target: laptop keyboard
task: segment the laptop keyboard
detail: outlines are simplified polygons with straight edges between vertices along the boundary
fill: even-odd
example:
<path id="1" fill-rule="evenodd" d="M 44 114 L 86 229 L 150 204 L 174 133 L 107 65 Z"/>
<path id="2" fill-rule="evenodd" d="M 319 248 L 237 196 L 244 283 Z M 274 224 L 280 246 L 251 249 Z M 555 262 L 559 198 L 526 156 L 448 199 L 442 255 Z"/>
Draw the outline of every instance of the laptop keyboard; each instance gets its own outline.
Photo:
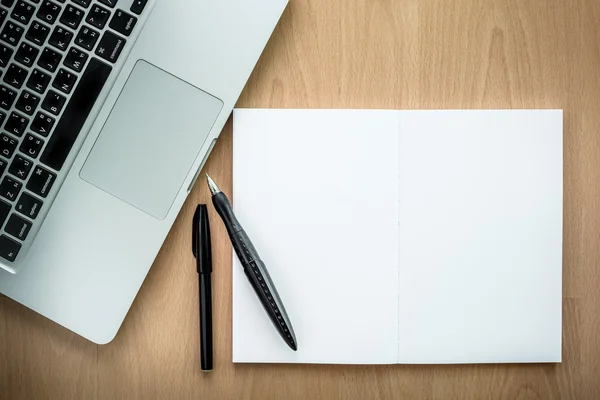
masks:
<path id="1" fill-rule="evenodd" d="M 0 0 L 0 257 L 10 262 L 14 261 L 23 247 L 23 243 L 33 231 L 40 211 L 51 202 L 51 193 L 83 126 L 147 4 L 147 0 Z"/>

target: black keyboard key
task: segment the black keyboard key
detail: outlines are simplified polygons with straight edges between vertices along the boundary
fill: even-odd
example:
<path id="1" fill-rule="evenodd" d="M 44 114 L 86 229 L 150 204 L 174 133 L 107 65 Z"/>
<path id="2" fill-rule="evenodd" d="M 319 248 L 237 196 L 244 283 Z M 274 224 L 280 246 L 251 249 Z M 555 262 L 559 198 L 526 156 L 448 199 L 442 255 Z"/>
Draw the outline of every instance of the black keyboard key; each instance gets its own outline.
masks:
<path id="1" fill-rule="evenodd" d="M 36 95 L 32 93 L 26 91 L 22 91 L 20 96 L 17 102 L 15 107 L 19 110 L 29 115 L 33 115 L 36 108 L 40 101 L 40 98 Z"/>
<path id="2" fill-rule="evenodd" d="M 15 261 L 16 258 L 20 250 L 21 246 L 20 244 L 7 236 L 3 235 L 0 238 L 0 257 L 1 257 L 11 262 Z"/>
<path id="3" fill-rule="evenodd" d="M 33 165 L 31 161 L 25 158 L 18 154 L 13 160 L 9 169 L 9 173 L 13 175 L 22 180 L 25 180 L 29 174 Z"/>
<path id="4" fill-rule="evenodd" d="M 60 26 L 56 26 L 51 36 L 50 35 L 49 43 L 55 47 L 61 50 L 66 50 L 71 41 L 73 37 L 73 33 L 66 29 Z"/>
<path id="5" fill-rule="evenodd" d="M 29 123 L 29 119 L 15 112 L 12 112 L 7 121 L 4 127 L 6 131 L 15 135 L 21 137 L 25 131 Z"/>
<path id="6" fill-rule="evenodd" d="M 30 41 L 38 45 L 43 45 L 50 31 L 50 28 L 36 21 L 34 21 L 29 28 L 26 34 L 26 38 Z"/>
<path id="7" fill-rule="evenodd" d="M 58 53 L 46 47 L 42 52 L 37 64 L 43 68 L 51 72 L 55 71 L 61 60 L 62 56 Z"/>
<path id="8" fill-rule="evenodd" d="M 107 22 L 110 15 L 110 10 L 100 6 L 94 5 L 88 13 L 86 20 L 87 23 L 99 29 L 103 29 Z"/>
<path id="9" fill-rule="evenodd" d="M 32 224 L 31 222 L 27 220 L 16 214 L 12 214 L 9 219 L 4 229 L 7 233 L 22 241 L 25 240 L 31 228 Z"/>
<path id="10" fill-rule="evenodd" d="M 20 26 L 16 24 L 9 21 L 6 24 L 0 34 L 0 39 L 14 46 L 16 46 L 21 38 L 23 34 L 24 29 Z"/>
<path id="11" fill-rule="evenodd" d="M 16 0 L 1 0 L 0 3 L 1 4 L 9 8 L 11 8 L 15 1 Z"/>
<path id="12" fill-rule="evenodd" d="M 35 159 L 38 155 L 40 151 L 43 146 L 44 142 L 43 140 L 36 137 L 31 134 L 27 134 L 20 147 L 19 150 L 23 153 Z"/>
<path id="13" fill-rule="evenodd" d="M 106 60 L 113 63 L 116 62 L 124 46 L 125 46 L 126 40 L 112 33 L 113 32 L 106 31 L 103 36 L 95 52 L 97 55 Z"/>
<path id="14" fill-rule="evenodd" d="M 2 85 L 0 85 L 0 107 L 8 111 L 14 102 L 16 97 L 16 92 L 9 88 Z"/>
<path id="15" fill-rule="evenodd" d="M 14 201 L 18 195 L 22 187 L 22 183 L 6 175 L 0 184 L 0 196 L 1 196 L 11 201 Z"/>
<path id="16" fill-rule="evenodd" d="M 53 87 L 58 89 L 67 94 L 71 92 L 74 86 L 77 79 L 77 76 L 73 73 L 61 68 L 58 72 L 53 82 Z"/>
<path id="17" fill-rule="evenodd" d="M 0 154 L 8 159 L 10 159 L 11 158 L 17 145 L 17 140 L 14 139 L 7 135 L 3 133 L 1 134 L 0 135 Z"/>
<path id="18" fill-rule="evenodd" d="M 78 28 L 81 21 L 84 15 L 84 11 L 76 7 L 70 5 L 65 8 L 60 18 L 60 22 L 65 25 L 75 30 Z"/>
<path id="19" fill-rule="evenodd" d="M 33 72 L 30 76 L 27 83 L 27 87 L 41 94 L 43 94 L 47 87 L 50 82 L 51 78 L 49 75 L 35 68 Z"/>
<path id="20" fill-rule="evenodd" d="M 89 7 L 90 3 L 91 5 L 91 0 L 71 0 L 75 3 L 85 8 Z"/>
<path id="21" fill-rule="evenodd" d="M 9 214 L 11 209 L 11 205 L 3 201 L 0 201 L 0 227 L 3 225 L 7 218 Z"/>
<path id="22" fill-rule="evenodd" d="M 92 58 L 82 76 L 78 85 L 74 91 L 71 98 L 46 147 L 41 157 L 41 162 L 49 166 L 57 171 L 61 169 L 64 163 L 103 87 L 111 72 L 112 68 L 96 59 Z"/>
<path id="23" fill-rule="evenodd" d="M 126 36 L 129 36 L 134 28 L 137 22 L 137 18 L 119 9 L 115 13 L 109 25 L 109 27 Z"/>
<path id="24" fill-rule="evenodd" d="M 81 72 L 88 58 L 88 55 L 74 47 L 72 47 L 66 56 L 64 61 L 64 65 L 77 72 Z"/>
<path id="25" fill-rule="evenodd" d="M 147 3 L 147 0 L 134 0 L 132 5 L 131 6 L 130 11 L 138 15 L 141 14 L 145 7 Z"/>
<path id="26" fill-rule="evenodd" d="M 22 24 L 27 25 L 30 21 L 33 14 L 35 10 L 35 6 L 24 1 L 20 0 L 16 5 L 13 10 L 11 17 Z"/>
<path id="27" fill-rule="evenodd" d="M 0 126 L 1 126 L 3 122 L 4 122 L 6 118 L 6 114 L 4 112 L 0 112 Z"/>
<path id="28" fill-rule="evenodd" d="M 3 80 L 10 85 L 18 89 L 21 88 L 27 77 L 28 72 L 24 69 L 15 64 L 11 64 L 8 69 L 5 75 Z"/>
<path id="29" fill-rule="evenodd" d="M 8 14 L 8 11 L 2 8 L 0 8 L 0 27 L 3 24 Z"/>
<path id="30" fill-rule="evenodd" d="M 50 90 L 47 94 L 42 103 L 42 108 L 47 111 L 55 115 L 59 115 L 66 101 L 65 97 L 57 93 L 52 90 Z"/>
<path id="31" fill-rule="evenodd" d="M 25 42 L 22 42 L 15 56 L 15 60 L 24 65 L 28 67 L 32 66 L 36 58 L 39 53 L 38 49 Z"/>
<path id="32" fill-rule="evenodd" d="M 30 129 L 35 132 L 42 136 L 47 137 L 51 130 L 55 122 L 55 119 L 41 112 L 38 112 L 31 125 Z M 27 140 L 27 136 L 24 142 L 24 144 Z M 33 158 L 37 156 L 37 152 L 36 154 Z M 20 151 L 27 152 L 22 150 Z"/>
<path id="33" fill-rule="evenodd" d="M 0 67 L 5 68 L 8 64 L 14 52 L 10 47 L 5 46 L 5 45 L 0 43 Z"/>
<path id="34" fill-rule="evenodd" d="M 37 12 L 36 16 L 43 21 L 50 24 L 54 24 L 60 13 L 62 7 L 50 1 L 44 1 Z"/>
<path id="35" fill-rule="evenodd" d="M 99 37 L 99 33 L 92 29 L 87 27 L 83 27 L 79 32 L 75 40 L 76 44 L 88 50 L 92 50 Z"/>
<path id="36" fill-rule="evenodd" d="M 7 167 L 8 163 L 9 162 L 1 158 L 0 159 L 0 177 L 3 174 Z M 0 224 L 1 226 L 1 222 Z"/>
<path id="37" fill-rule="evenodd" d="M 24 192 L 20 197 L 18 202 L 16 206 L 16 210 L 22 214 L 33 220 L 36 218 L 43 204 L 42 201 L 32 196 L 28 192 Z"/>
<path id="38" fill-rule="evenodd" d="M 52 187 L 56 179 L 56 174 L 53 173 L 39 166 L 36 166 L 27 184 L 27 189 L 40 196 L 46 198 Z"/>
<path id="39" fill-rule="evenodd" d="M 118 1 L 119 0 L 98 0 L 102 3 L 112 8 L 114 8 Z"/>

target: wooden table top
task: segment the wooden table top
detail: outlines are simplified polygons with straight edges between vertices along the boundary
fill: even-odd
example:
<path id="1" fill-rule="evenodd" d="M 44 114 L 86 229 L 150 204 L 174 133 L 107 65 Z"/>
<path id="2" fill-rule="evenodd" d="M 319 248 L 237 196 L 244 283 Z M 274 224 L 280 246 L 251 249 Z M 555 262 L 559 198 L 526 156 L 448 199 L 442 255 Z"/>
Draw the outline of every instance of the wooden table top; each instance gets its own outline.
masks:
<path id="1" fill-rule="evenodd" d="M 214 254 L 215 371 L 207 375 L 199 372 L 198 302 L 196 270 L 190 248 L 190 224 L 196 203 L 210 201 L 205 183 L 197 184 L 173 227 L 115 341 L 105 346 L 96 346 L 5 297 L 0 298 L 0 399 L 381 399 L 386 398 L 465 399 L 600 399 L 600 1 L 586 0 L 291 0 L 289 5 L 239 101 L 238 107 L 431 109 L 438 108 L 564 108 L 564 114 L 565 195 L 564 206 L 563 364 L 551 365 L 419 366 L 232 365 L 231 359 L 231 250 L 222 224 L 212 223 Z M 232 122 L 228 123 L 205 168 L 227 193 L 231 193 Z M 211 207 L 212 221 L 217 217 Z"/>

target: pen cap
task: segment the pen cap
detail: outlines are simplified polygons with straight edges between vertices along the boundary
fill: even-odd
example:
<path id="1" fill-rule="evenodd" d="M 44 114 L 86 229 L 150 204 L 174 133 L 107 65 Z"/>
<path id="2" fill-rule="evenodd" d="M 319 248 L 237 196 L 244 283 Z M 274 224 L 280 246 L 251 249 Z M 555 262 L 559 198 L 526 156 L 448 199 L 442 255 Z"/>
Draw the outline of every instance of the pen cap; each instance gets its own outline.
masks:
<path id="1" fill-rule="evenodd" d="M 212 258 L 211 247 L 210 230 L 207 206 L 204 204 L 199 204 L 194 215 L 192 235 L 192 248 L 194 255 L 197 259 L 198 273 L 212 273 Z"/>

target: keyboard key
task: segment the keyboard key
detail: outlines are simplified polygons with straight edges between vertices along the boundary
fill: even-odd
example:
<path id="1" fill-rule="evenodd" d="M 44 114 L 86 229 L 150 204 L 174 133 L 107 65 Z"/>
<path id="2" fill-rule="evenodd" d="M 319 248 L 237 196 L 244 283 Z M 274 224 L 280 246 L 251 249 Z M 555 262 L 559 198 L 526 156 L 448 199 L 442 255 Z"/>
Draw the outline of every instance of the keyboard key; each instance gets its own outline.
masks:
<path id="1" fill-rule="evenodd" d="M 92 29 L 87 27 L 83 27 L 79 32 L 75 40 L 76 44 L 88 50 L 92 50 L 99 37 L 99 33 Z"/>
<path id="2" fill-rule="evenodd" d="M 15 112 L 12 112 L 7 121 L 4 127 L 6 131 L 15 135 L 21 137 L 25 131 L 29 123 L 29 119 Z"/>
<path id="3" fill-rule="evenodd" d="M 26 91 L 22 91 L 20 96 L 17 102 L 15 107 L 19 110 L 29 115 L 33 115 L 36 108 L 40 101 L 40 98 L 36 95 Z"/>
<path id="4" fill-rule="evenodd" d="M 113 63 L 116 62 L 124 46 L 125 46 L 126 40 L 112 33 L 113 32 L 106 31 L 103 36 L 95 52 L 97 55 L 106 60 Z"/>
<path id="5" fill-rule="evenodd" d="M 5 68 L 8 64 L 12 55 L 14 52 L 12 49 L 5 45 L 0 43 L 0 67 Z"/>
<path id="6" fill-rule="evenodd" d="M 9 169 L 9 173 L 13 175 L 22 180 L 25 180 L 29 174 L 33 165 L 31 161 L 17 154 L 13 160 Z"/>
<path id="7" fill-rule="evenodd" d="M 23 192 L 16 206 L 17 211 L 31 219 L 35 219 L 39 213 L 40 210 L 43 204 L 43 202 L 26 192 Z"/>
<path id="8" fill-rule="evenodd" d="M 30 76 L 27 83 L 27 87 L 41 94 L 43 94 L 47 87 L 50 82 L 51 78 L 49 75 L 35 68 L 33 72 Z"/>
<path id="9" fill-rule="evenodd" d="M 89 12 L 86 18 L 86 22 L 91 25 L 99 29 L 103 29 L 107 22 L 110 15 L 110 10 L 97 5 L 94 5 Z"/>
<path id="10" fill-rule="evenodd" d="M 58 53 L 46 47 L 43 51 L 39 59 L 37 64 L 43 68 L 51 72 L 55 71 L 61 60 L 62 56 Z"/>
<path id="11" fill-rule="evenodd" d="M 112 8 L 114 8 L 118 1 L 119 0 L 98 0 L 102 3 Z"/>
<path id="12" fill-rule="evenodd" d="M 23 34 L 24 29 L 16 24 L 8 21 L 3 29 L 0 34 L 0 39 L 14 46 L 16 46 Z"/>
<path id="13" fill-rule="evenodd" d="M 66 70 L 61 68 L 58 72 L 53 82 L 53 87 L 58 89 L 67 94 L 71 92 L 74 86 L 77 79 L 76 75 Z"/>
<path id="14" fill-rule="evenodd" d="M 66 50 L 73 37 L 73 33 L 64 28 L 60 26 L 56 26 L 51 36 L 50 35 L 49 43 L 55 47 L 61 50 Z"/>
<path id="15" fill-rule="evenodd" d="M 0 257 L 1 257 L 11 262 L 15 261 L 16 258 L 20 250 L 21 246 L 20 244 L 7 236 L 3 235 L 0 238 Z"/>
<path id="16" fill-rule="evenodd" d="M 0 3 L 1 4 L 9 8 L 11 8 L 15 1 L 16 0 L 1 0 Z"/>
<path id="17" fill-rule="evenodd" d="M 131 6 L 130 11 L 138 15 L 141 14 L 147 3 L 147 0 L 133 0 L 133 4 Z"/>
<path id="18" fill-rule="evenodd" d="M 12 12 L 11 17 L 22 24 L 27 25 L 30 21 L 33 14 L 35 10 L 35 6 L 32 5 L 22 0 L 17 3 Z"/>
<path id="19" fill-rule="evenodd" d="M 4 229 L 7 233 L 22 241 L 25 240 L 31 228 L 32 223 L 16 214 L 12 214 L 9 219 Z"/>
<path id="20" fill-rule="evenodd" d="M 26 34 L 26 38 L 30 41 L 38 45 L 43 45 L 50 31 L 50 28 L 36 21 L 31 24 Z"/>
<path id="21" fill-rule="evenodd" d="M 4 112 L 0 112 L 0 126 L 1 126 L 3 122 L 4 122 L 6 118 L 6 114 Z M 1 172 L 0 174 L 1 176 Z"/>
<path id="22" fill-rule="evenodd" d="M 74 47 L 72 47 L 66 56 L 64 61 L 64 65 L 77 72 L 81 72 L 88 58 L 88 55 Z"/>
<path id="23" fill-rule="evenodd" d="M 24 69 L 15 64 L 11 64 L 8 69 L 5 75 L 3 80 L 10 85 L 18 89 L 21 88 L 27 77 L 27 70 Z"/>
<path id="24" fill-rule="evenodd" d="M 36 15 L 41 20 L 50 24 L 54 24 L 60 13 L 62 7 L 50 1 L 44 1 L 40 7 Z"/>
<path id="25" fill-rule="evenodd" d="M 40 196 L 46 198 L 54 183 L 56 179 L 56 175 L 53 173 L 43 168 L 36 166 L 27 184 L 27 189 Z"/>
<path id="26" fill-rule="evenodd" d="M 9 162 L 1 158 L 0 159 L 0 176 L 4 173 L 7 167 L 8 163 Z M 1 221 L 0 224 L 1 226 Z"/>
<path id="27" fill-rule="evenodd" d="M 19 149 L 23 153 L 35 159 L 38 155 L 40 151 L 43 146 L 44 142 L 43 140 L 36 137 L 31 134 L 27 134 Z"/>
<path id="28" fill-rule="evenodd" d="M 7 218 L 11 210 L 11 205 L 3 201 L 0 201 L 0 227 L 3 225 Z"/>
<path id="29" fill-rule="evenodd" d="M 114 15 L 109 25 L 109 27 L 126 36 L 130 35 L 137 22 L 137 18 L 119 9 Z"/>
<path id="30" fill-rule="evenodd" d="M 11 201 L 14 201 L 18 195 L 22 187 L 22 183 L 6 175 L 0 184 L 0 196 L 1 196 Z"/>
<path id="31" fill-rule="evenodd" d="M 3 133 L 1 134 L 0 135 L 0 154 L 8 159 L 10 159 L 11 158 L 17 145 L 17 140 L 14 139 L 7 135 Z"/>
<path id="32" fill-rule="evenodd" d="M 60 22 L 65 25 L 75 30 L 78 28 L 81 21 L 84 15 L 84 11 L 76 7 L 68 5 L 65 9 L 62 14 L 60 18 Z"/>
<path id="33" fill-rule="evenodd" d="M 75 3 L 85 8 L 89 7 L 90 3 L 91 5 L 91 0 L 71 0 Z"/>
<path id="34" fill-rule="evenodd" d="M 99 37 L 99 33 L 92 29 L 87 27 L 83 27 L 79 32 L 76 39 L 76 44 L 88 50 L 90 50 L 93 48 Z"/>
<path id="35" fill-rule="evenodd" d="M 80 81 L 73 93 L 71 98 L 63 114 L 46 146 L 40 161 L 57 171 L 61 169 L 87 118 L 112 70 L 110 66 L 101 62 L 95 58 L 92 58 L 80 79 Z"/>
<path id="36" fill-rule="evenodd" d="M 25 42 L 22 42 L 15 56 L 15 60 L 28 67 L 32 66 L 36 58 L 39 53 L 38 49 Z"/>
<path id="37" fill-rule="evenodd" d="M 38 112 L 31 125 L 30 129 L 35 132 L 42 136 L 47 137 L 51 130 L 55 122 L 55 119 L 41 112 Z M 26 137 L 24 144 L 27 141 Z M 37 152 L 36 154 L 33 158 L 37 156 Z M 20 150 L 26 153 L 26 151 Z"/>
<path id="38" fill-rule="evenodd" d="M 4 22 L 5 21 L 7 14 L 8 16 L 8 11 L 2 8 L 0 8 L 0 27 Z"/>
<path id="39" fill-rule="evenodd" d="M 55 115 L 59 115 L 66 101 L 65 97 L 51 90 L 47 94 L 42 104 L 42 108 L 47 111 Z"/>
<path id="40" fill-rule="evenodd" d="M 14 102 L 16 97 L 16 92 L 9 88 L 2 85 L 0 85 L 0 107 L 8 111 Z"/>

